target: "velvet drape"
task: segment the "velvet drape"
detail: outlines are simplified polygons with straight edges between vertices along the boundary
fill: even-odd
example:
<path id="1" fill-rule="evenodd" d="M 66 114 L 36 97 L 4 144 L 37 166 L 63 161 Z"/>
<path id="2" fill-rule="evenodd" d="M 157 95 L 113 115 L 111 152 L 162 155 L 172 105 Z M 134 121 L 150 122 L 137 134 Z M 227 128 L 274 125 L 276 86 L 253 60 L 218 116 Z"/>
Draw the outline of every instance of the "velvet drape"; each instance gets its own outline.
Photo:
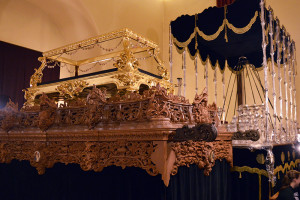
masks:
<path id="1" fill-rule="evenodd" d="M 34 73 L 34 68 L 38 68 L 42 64 L 38 61 L 38 57 L 42 56 L 41 52 L 29 49 L 8 43 L 0 41 L 0 102 L 0 108 L 4 107 L 9 98 L 14 102 L 19 104 L 19 108 L 22 107 L 25 100 L 24 97 L 24 92 L 22 92 L 22 89 L 28 88 L 31 75 Z M 43 81 L 55 80 L 59 79 L 59 67 L 52 69 L 45 69 L 44 74 Z"/>
<path id="2" fill-rule="evenodd" d="M 189 167 L 180 167 L 177 174 L 171 177 L 169 186 L 167 189 L 167 200 L 231 200 L 231 182 L 230 165 L 224 160 L 221 161 L 217 160 L 209 176 L 204 176 L 203 170 L 199 170 L 198 165 L 192 165 Z"/>
<path id="3" fill-rule="evenodd" d="M 36 169 L 30 166 L 29 161 L 18 161 L 14 160 L 9 164 L 0 164 L 0 199 L 15 200 L 23 199 L 24 200 L 33 200 L 37 199 L 50 200 L 106 200 L 230 200 L 230 165 L 225 161 L 216 161 L 216 165 L 214 166 L 210 176 L 205 176 L 202 171 L 195 164 L 188 167 L 180 167 L 177 174 L 171 177 L 169 188 L 165 186 L 160 175 L 154 176 L 150 176 L 143 169 L 131 167 L 124 168 L 112 166 L 105 168 L 102 172 L 86 171 L 81 170 L 80 166 L 76 164 L 65 165 L 60 163 L 55 164 L 53 168 L 47 169 L 44 175 L 38 175 Z"/>

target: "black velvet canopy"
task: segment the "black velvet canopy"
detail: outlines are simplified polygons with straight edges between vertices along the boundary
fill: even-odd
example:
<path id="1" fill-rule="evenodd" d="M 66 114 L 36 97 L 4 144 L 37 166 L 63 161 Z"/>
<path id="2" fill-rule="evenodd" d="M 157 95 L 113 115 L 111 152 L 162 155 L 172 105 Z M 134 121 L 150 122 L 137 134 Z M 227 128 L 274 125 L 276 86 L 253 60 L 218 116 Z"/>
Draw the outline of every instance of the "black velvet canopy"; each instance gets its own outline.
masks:
<path id="1" fill-rule="evenodd" d="M 240 57 L 246 57 L 251 65 L 252 64 L 257 68 L 261 68 L 263 60 L 262 41 L 262 29 L 260 15 L 260 0 L 239 0 L 234 3 L 224 8 L 211 7 L 198 14 L 192 15 L 183 15 L 171 22 L 171 30 L 172 38 L 178 52 L 182 53 L 185 48 L 187 49 L 192 59 L 194 59 L 197 53 L 199 53 L 201 60 L 205 62 L 208 57 L 214 67 L 218 61 L 221 71 L 224 71 L 226 59 L 230 68 L 235 71 L 239 71 L 239 68 L 235 67 Z M 266 32 L 267 52 L 267 58 L 270 58 L 270 44 L 269 33 L 270 29 L 269 24 L 269 13 L 267 9 L 265 9 Z M 276 30 L 277 22 L 273 19 L 273 39 L 276 39 Z M 275 56 L 274 56 L 276 61 L 276 45 L 274 47 Z M 281 29 L 279 38 L 282 40 L 282 31 Z"/>

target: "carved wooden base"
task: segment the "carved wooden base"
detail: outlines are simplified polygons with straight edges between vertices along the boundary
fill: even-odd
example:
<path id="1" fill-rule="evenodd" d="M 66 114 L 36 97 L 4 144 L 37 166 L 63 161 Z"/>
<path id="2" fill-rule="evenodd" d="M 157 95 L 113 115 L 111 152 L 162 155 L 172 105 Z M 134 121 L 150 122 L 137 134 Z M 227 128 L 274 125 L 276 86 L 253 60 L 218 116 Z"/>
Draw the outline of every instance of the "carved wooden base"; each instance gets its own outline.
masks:
<path id="1" fill-rule="evenodd" d="M 31 165 L 37 168 L 39 174 L 43 174 L 46 168 L 50 168 L 56 163 L 78 163 L 84 171 L 93 170 L 99 173 L 105 167 L 113 165 L 123 167 L 138 167 L 143 169 L 153 176 L 160 173 L 165 184 L 168 185 L 171 174 L 176 174 L 179 166 L 188 166 L 196 163 L 208 176 L 217 159 L 225 159 L 232 164 L 232 156 L 231 133 L 226 133 L 220 123 L 216 113 L 216 104 L 207 105 L 207 94 L 196 95 L 194 103 L 190 104 L 182 97 L 169 94 L 166 89 L 158 85 L 148 90 L 144 91 L 143 95 L 131 92 L 122 96 L 118 95 L 106 99 L 105 91 L 94 87 L 90 92 L 86 99 L 79 99 L 71 101 L 59 107 L 44 94 L 40 98 L 39 106 L 26 107 L 21 111 L 17 111 L 17 106 L 10 101 L 4 109 L 0 110 L 0 162 L 7 163 L 14 159 L 30 161 Z"/>
<path id="2" fill-rule="evenodd" d="M 134 142 L 123 141 L 107 142 L 25 142 L 19 141 L 17 142 L 12 142 L 8 143 L 2 142 L 0 144 L 0 163 L 10 163 L 12 159 L 21 160 L 28 160 L 32 166 L 36 167 L 39 174 L 45 173 L 45 169 L 53 167 L 54 164 L 59 162 L 67 164 L 72 163 L 76 163 L 80 165 L 82 169 L 86 171 L 91 170 L 98 172 L 102 171 L 104 167 L 115 165 L 123 168 L 132 166 L 141 168 L 147 171 L 147 173 L 153 176 L 159 174 L 155 166 L 151 160 L 151 155 L 153 152 L 155 147 L 152 142 L 143 141 L 145 142 L 138 141 Z"/>

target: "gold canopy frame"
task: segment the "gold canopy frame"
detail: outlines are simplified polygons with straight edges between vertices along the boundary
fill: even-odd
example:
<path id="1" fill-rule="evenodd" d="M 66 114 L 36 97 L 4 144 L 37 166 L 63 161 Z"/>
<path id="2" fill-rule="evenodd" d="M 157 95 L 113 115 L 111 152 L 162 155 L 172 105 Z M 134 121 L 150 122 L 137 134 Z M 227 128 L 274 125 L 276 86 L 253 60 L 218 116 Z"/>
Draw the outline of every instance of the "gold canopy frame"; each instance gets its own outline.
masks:
<path id="1" fill-rule="evenodd" d="M 159 50 L 158 45 L 142 36 L 141 36 L 126 28 L 120 30 L 104 34 L 48 51 L 44 52 L 42 57 L 39 58 L 41 65 L 30 78 L 30 88 L 24 89 L 26 101 L 23 108 L 33 106 L 35 98 L 43 93 L 47 94 L 52 93 L 59 92 L 61 96 L 73 98 L 86 88 L 95 85 L 99 86 L 100 85 L 115 84 L 118 90 L 134 91 L 138 91 L 142 84 L 146 85 L 150 87 L 159 84 L 164 87 L 170 92 L 173 92 L 173 86 L 169 81 L 169 73 L 161 61 L 158 56 Z M 99 44 L 114 40 L 120 39 L 123 46 L 123 50 L 114 51 L 112 50 L 107 53 L 95 56 L 77 60 L 63 57 L 63 55 L 82 49 L 87 50 L 89 48 Z M 65 78 L 51 83 L 42 84 L 43 70 L 46 68 L 49 61 L 62 63 L 74 66 L 77 71 L 74 77 Z M 78 76 L 78 69 L 83 65 L 105 61 L 108 60 L 113 60 L 113 68 L 95 73 L 87 74 Z M 159 74 L 154 74 L 142 69 L 140 64 L 135 55 L 143 52 L 149 53 L 149 57 L 153 57 L 158 73 Z M 134 41 L 137 45 L 133 45 Z"/>

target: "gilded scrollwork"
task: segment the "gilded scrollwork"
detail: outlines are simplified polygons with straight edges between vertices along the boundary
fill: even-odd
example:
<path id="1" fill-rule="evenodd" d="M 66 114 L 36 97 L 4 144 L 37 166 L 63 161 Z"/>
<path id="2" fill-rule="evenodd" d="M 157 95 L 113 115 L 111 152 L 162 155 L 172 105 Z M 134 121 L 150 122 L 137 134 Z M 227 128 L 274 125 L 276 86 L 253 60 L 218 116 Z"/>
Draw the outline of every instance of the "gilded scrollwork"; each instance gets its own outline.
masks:
<path id="1" fill-rule="evenodd" d="M 41 65 L 37 70 L 36 68 L 34 69 L 35 71 L 33 75 L 31 76 L 30 81 L 30 87 L 36 87 L 38 83 L 41 83 L 42 81 L 43 74 L 43 70 L 45 67 L 46 63 L 46 59 L 45 57 L 41 57 L 40 56 L 39 61 L 43 63 Z"/>
<path id="2" fill-rule="evenodd" d="M 88 84 L 86 81 L 80 80 L 76 80 L 72 81 L 69 81 L 60 85 L 56 87 L 56 90 L 63 96 L 67 98 L 71 98 L 72 99 L 79 95 L 83 90 L 85 88 L 89 85 Z"/>
<path id="3" fill-rule="evenodd" d="M 38 69 L 35 68 L 34 70 L 35 70 L 34 74 L 31 76 L 30 80 L 30 84 L 32 87 L 36 87 L 38 83 L 41 83 L 42 81 L 43 74 L 41 69 L 40 68 Z"/>
<path id="4" fill-rule="evenodd" d="M 120 54 L 120 59 L 117 60 L 115 64 L 114 62 L 114 67 L 118 68 L 120 71 L 125 72 L 134 72 L 138 70 L 139 65 L 140 65 L 138 61 L 130 50 L 130 45 L 129 38 L 124 38 L 123 41 L 124 52 Z"/>
<path id="5" fill-rule="evenodd" d="M 35 96 L 38 91 L 37 89 L 29 88 L 21 90 L 24 92 L 24 97 L 26 101 L 24 104 L 22 109 L 31 109 L 29 108 L 34 106 L 34 100 Z"/>
<path id="6" fill-rule="evenodd" d="M 139 85 L 137 83 L 143 78 L 135 73 L 138 71 L 139 64 L 140 65 L 138 61 L 135 57 L 133 53 L 130 49 L 130 45 L 129 38 L 123 38 L 123 44 L 124 50 L 120 55 L 120 60 L 119 58 L 113 66 L 119 69 L 117 70 L 121 72 L 121 74 L 114 75 L 113 78 L 117 79 L 122 85 L 122 86 L 126 86 L 128 91 L 135 91 Z"/>
<path id="7" fill-rule="evenodd" d="M 118 74 L 113 76 L 113 78 L 117 79 L 120 82 L 122 86 L 126 86 L 128 91 L 135 91 L 137 90 L 139 85 L 137 84 L 142 78 L 142 77 L 133 73 L 125 73 L 121 74 Z"/>

